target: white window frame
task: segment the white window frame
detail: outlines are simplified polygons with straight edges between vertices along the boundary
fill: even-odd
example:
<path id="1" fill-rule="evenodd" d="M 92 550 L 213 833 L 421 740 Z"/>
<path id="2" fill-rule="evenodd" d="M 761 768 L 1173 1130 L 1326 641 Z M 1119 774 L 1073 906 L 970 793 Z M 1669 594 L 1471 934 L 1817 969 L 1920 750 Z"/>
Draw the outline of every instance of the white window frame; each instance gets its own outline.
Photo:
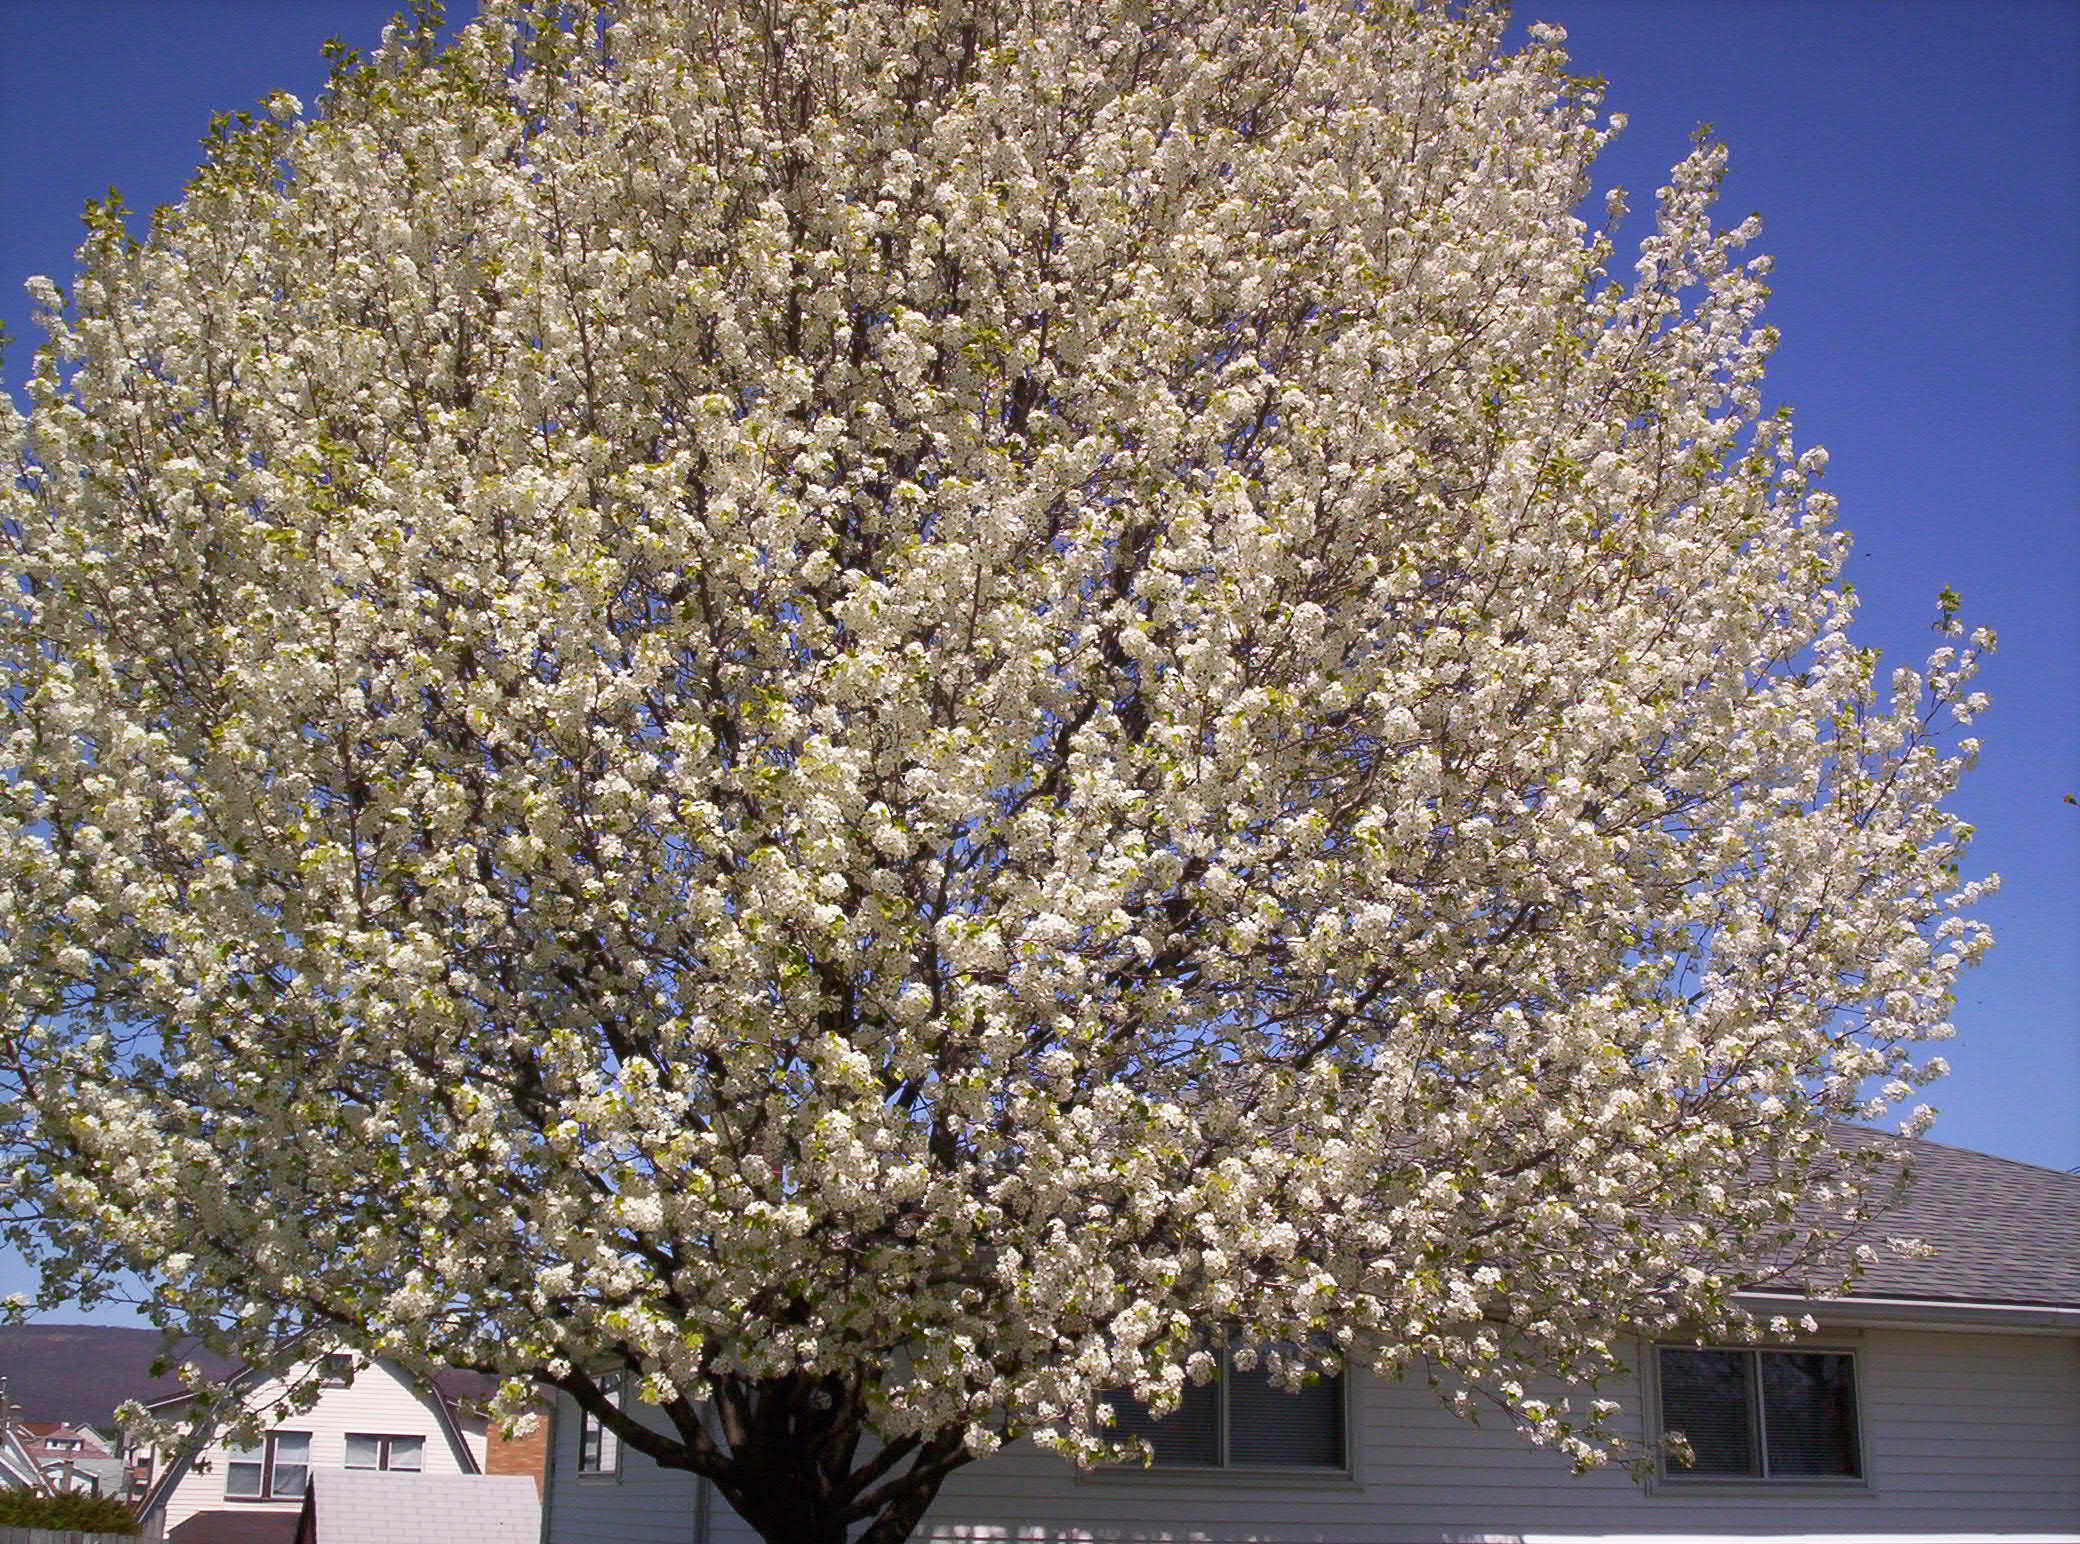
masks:
<path id="1" fill-rule="evenodd" d="M 344 1435 L 346 1444 L 359 1440 L 377 1443 L 377 1461 L 373 1464 L 355 1464 L 349 1459 L 343 1459 L 343 1467 L 365 1472 L 392 1471 L 393 1444 L 400 1442 L 416 1442 L 420 1444 L 420 1465 L 413 1469 L 398 1469 L 394 1472 L 423 1472 L 427 1441 L 423 1434 L 350 1432 Z"/>
<path id="2" fill-rule="evenodd" d="M 267 1432 L 258 1451 L 263 1455 L 258 1461 L 262 1471 L 260 1491 L 254 1495 L 235 1495 L 230 1491 L 231 1471 L 234 1464 L 251 1465 L 255 1460 L 241 1456 L 253 1449 L 225 1450 L 224 1500 L 237 1503 L 300 1501 L 308 1491 L 313 1470 L 312 1434 L 308 1431 L 280 1430 Z M 304 1471 L 304 1487 L 294 1493 L 278 1493 L 275 1488 L 278 1443 L 280 1438 L 302 1438 L 306 1445 L 300 1466 Z"/>
<path id="3" fill-rule="evenodd" d="M 1654 1490 L 1735 1489 L 1867 1491 L 1873 1489 L 1871 1456 L 1866 1431 L 1867 1386 L 1862 1359 L 1856 1347 L 1829 1342 L 1744 1344 L 1667 1342 L 1655 1344 L 1648 1360 L 1653 1436 L 1659 1452 L 1654 1477 Z M 1849 1361 L 1854 1411 L 1854 1438 L 1858 1472 L 1852 1475 L 1777 1475 L 1769 1474 L 1766 1419 L 1762 1409 L 1760 1357 L 1771 1354 L 1810 1354 L 1843 1357 Z M 1748 1394 L 1760 1474 L 1702 1473 L 1676 1462 L 1661 1444 L 1669 1429 L 1662 1402 L 1662 1352 L 1706 1351 L 1744 1353 L 1750 1357 Z"/>
<path id="4" fill-rule="evenodd" d="M 1338 1414 L 1341 1463 L 1335 1466 L 1317 1465 L 1238 1464 L 1230 1461 L 1231 1423 L 1227 1393 L 1233 1345 L 1225 1341 L 1218 1349 L 1218 1367 L 1211 1385 L 1217 1389 L 1216 1428 L 1220 1461 L 1210 1464 L 1155 1461 L 1145 1466 L 1131 1461 L 1086 1472 L 1082 1477 L 1101 1480 L 1170 1481 L 1236 1480 L 1253 1484 L 1334 1485 L 1355 1482 L 1353 1371 L 1348 1362 L 1336 1373 L 1318 1375 L 1338 1379 Z M 1105 1429 L 1116 1434 L 1119 1428 L 1115 1424 Z"/>
<path id="5" fill-rule="evenodd" d="M 618 1481 L 622 1467 L 622 1444 L 617 1434 L 605 1426 L 604 1421 L 580 1405 L 574 1473 L 580 1481 L 594 1483 Z M 624 1408 L 625 1377 L 617 1376 L 602 1383 L 602 1390 L 616 1409 Z M 590 1467 L 587 1463 L 588 1447 L 596 1441 L 597 1458 Z"/>

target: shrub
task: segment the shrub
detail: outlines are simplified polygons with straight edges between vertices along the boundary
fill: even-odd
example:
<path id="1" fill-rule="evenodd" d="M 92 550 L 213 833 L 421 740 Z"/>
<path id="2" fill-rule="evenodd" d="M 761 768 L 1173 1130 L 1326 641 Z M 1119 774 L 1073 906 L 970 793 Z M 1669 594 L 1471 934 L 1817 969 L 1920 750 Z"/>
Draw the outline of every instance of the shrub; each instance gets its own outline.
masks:
<path id="1" fill-rule="evenodd" d="M 114 1497 L 69 1493 L 47 1495 L 21 1489 L 0 1490 L 0 1524 L 21 1527 L 76 1530 L 106 1534 L 137 1535 L 138 1523 L 124 1502 Z"/>

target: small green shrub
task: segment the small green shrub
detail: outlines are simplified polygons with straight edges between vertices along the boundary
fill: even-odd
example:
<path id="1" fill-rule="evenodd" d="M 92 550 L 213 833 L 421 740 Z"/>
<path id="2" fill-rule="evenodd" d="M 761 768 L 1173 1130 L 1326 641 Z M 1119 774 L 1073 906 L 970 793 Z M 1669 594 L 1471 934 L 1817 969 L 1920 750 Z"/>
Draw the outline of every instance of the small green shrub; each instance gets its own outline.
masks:
<path id="1" fill-rule="evenodd" d="M 0 1525 L 132 1535 L 138 1534 L 138 1523 L 127 1506 L 118 1498 L 74 1493 L 47 1495 L 19 1489 L 0 1490 Z"/>

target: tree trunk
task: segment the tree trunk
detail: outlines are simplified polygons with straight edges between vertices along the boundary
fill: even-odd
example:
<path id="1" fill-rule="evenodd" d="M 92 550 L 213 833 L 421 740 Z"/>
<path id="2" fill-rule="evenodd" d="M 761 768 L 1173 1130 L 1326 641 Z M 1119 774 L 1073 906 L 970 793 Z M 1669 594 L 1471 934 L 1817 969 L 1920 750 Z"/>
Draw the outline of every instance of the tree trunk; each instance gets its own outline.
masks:
<path id="1" fill-rule="evenodd" d="M 714 1476 L 715 1489 L 768 1544 L 904 1544 L 925 1515 L 947 1475 L 970 1460 L 958 1431 L 940 1432 L 926 1440 L 908 1439 L 861 1455 L 864 1403 L 859 1390 L 837 1382 L 784 1379 L 725 1392 L 716 1405 L 729 1448 L 721 1473 Z"/>
<path id="2" fill-rule="evenodd" d="M 783 1481 L 743 1488 L 718 1485 L 724 1496 L 766 1544 L 846 1544 L 848 1526 L 815 1504 L 815 1497 L 792 1489 Z"/>
<path id="3" fill-rule="evenodd" d="M 904 1477 L 909 1480 L 885 1500 L 874 1516 L 846 1521 L 843 1506 L 832 1506 L 786 1472 L 794 1466 L 758 1467 L 771 1478 L 741 1484 L 717 1482 L 717 1489 L 766 1544 L 849 1544 L 905 1544 L 936 1497 L 947 1471 Z M 853 1538 L 850 1530 L 864 1522 L 866 1531 Z M 755 1469 L 739 1460 L 740 1473 Z"/>

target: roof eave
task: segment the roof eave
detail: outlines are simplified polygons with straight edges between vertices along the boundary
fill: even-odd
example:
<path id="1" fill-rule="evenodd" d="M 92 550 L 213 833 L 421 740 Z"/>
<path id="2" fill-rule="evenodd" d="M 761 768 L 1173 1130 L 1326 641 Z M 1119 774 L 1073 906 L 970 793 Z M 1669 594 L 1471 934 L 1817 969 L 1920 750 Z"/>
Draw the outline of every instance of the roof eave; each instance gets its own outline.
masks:
<path id="1" fill-rule="evenodd" d="M 1810 1314 L 1829 1323 L 1851 1326 L 2062 1335 L 2080 1335 L 2080 1306 L 2069 1306 L 1971 1300 L 1927 1299 L 1865 1295 L 1818 1299 L 1790 1293 L 1748 1292 L 1739 1294 L 1738 1301 L 1753 1312 L 1769 1314 Z"/>

